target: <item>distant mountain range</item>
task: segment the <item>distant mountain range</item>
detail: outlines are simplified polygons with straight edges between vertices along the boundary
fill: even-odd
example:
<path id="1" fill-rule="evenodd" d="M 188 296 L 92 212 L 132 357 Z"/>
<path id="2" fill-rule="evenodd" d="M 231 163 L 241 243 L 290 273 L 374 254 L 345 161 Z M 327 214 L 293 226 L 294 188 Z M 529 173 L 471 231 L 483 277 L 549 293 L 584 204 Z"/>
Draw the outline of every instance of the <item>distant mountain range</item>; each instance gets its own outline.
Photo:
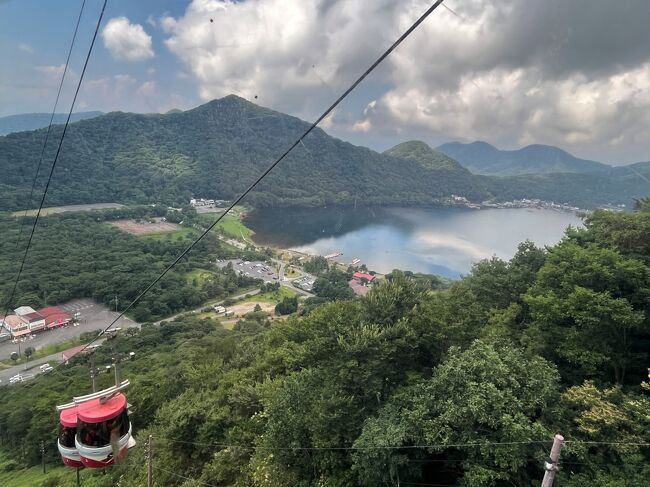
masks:
<path id="1" fill-rule="evenodd" d="M 164 114 L 141 114 L 114 112 L 74 123 L 69 126 L 62 152 L 46 201 L 47 206 L 101 202 L 186 204 L 191 196 L 231 200 L 249 185 L 309 124 L 297 118 L 258 106 L 232 94 L 187 111 Z M 453 158 L 434 150 L 423 142 L 413 141 L 400 144 L 382 154 L 329 136 L 322 129 L 316 129 L 248 196 L 247 203 L 259 207 L 349 205 L 419 206 L 432 205 L 453 194 L 465 196 L 472 201 L 536 198 L 571 204 L 585 208 L 608 204 L 632 203 L 633 198 L 650 195 L 650 163 L 585 174 L 555 173 L 499 177 L 473 174 Z M 14 210 L 34 206 L 27 199 L 38 159 L 45 129 L 15 133 L 0 138 L 0 210 Z M 45 162 L 51 164 L 57 144 L 48 144 Z M 47 171 L 42 171 L 37 188 L 43 188 Z M 62 126 L 56 125 L 52 136 L 60 137 Z"/>
<path id="2" fill-rule="evenodd" d="M 5 135 L 16 132 L 34 130 L 48 126 L 51 118 L 51 113 L 30 113 L 26 114 L 22 114 L 0 117 L 0 135 Z M 81 120 L 96 117 L 104 113 L 97 111 L 90 111 L 88 112 L 80 112 L 71 114 L 71 122 L 75 122 Z M 60 124 L 65 123 L 68 114 L 60 113 L 54 114 L 53 123 Z"/>
<path id="3" fill-rule="evenodd" d="M 557 147 L 537 144 L 527 146 L 517 150 L 501 150 L 485 142 L 477 141 L 472 143 L 451 142 L 439 146 L 435 149 L 454 159 L 475 174 L 506 176 L 529 174 L 542 174 L 566 172 L 571 173 L 585 173 L 606 174 L 610 172 L 613 166 L 590 160 L 580 159 Z"/>

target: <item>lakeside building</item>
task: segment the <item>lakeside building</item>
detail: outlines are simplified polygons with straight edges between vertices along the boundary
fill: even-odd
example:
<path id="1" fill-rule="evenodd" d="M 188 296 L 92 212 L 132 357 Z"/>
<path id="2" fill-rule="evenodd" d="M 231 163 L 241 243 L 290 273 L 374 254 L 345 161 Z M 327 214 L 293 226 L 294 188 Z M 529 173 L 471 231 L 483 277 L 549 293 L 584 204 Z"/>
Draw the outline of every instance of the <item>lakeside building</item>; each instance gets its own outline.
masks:
<path id="1" fill-rule="evenodd" d="M 363 280 L 367 281 L 368 283 L 372 283 L 375 279 L 375 275 L 367 273 L 361 272 L 354 272 L 352 279 L 359 282 L 363 282 Z"/>
<path id="2" fill-rule="evenodd" d="M 355 294 L 361 296 L 365 296 L 369 292 L 371 288 L 371 284 L 376 280 L 376 276 L 372 274 L 361 272 L 354 272 L 352 279 L 348 282 L 348 286 L 352 289 Z"/>

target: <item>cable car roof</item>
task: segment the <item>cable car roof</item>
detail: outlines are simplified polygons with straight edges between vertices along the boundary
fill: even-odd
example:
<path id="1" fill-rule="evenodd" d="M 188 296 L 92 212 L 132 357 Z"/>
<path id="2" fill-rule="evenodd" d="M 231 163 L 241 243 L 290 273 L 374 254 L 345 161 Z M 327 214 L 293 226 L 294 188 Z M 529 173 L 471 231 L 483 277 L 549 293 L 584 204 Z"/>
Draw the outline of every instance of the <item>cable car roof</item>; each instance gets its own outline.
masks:
<path id="1" fill-rule="evenodd" d="M 60 412 L 60 422 L 62 426 L 69 427 L 73 427 L 73 428 L 77 426 L 77 419 L 78 407 L 73 408 L 65 409 Z"/>
<path id="2" fill-rule="evenodd" d="M 122 393 L 118 393 L 102 404 L 100 398 L 94 399 L 79 405 L 77 410 L 79 419 L 88 423 L 98 423 L 109 420 L 118 416 L 126 409 L 127 405 L 126 397 Z"/>

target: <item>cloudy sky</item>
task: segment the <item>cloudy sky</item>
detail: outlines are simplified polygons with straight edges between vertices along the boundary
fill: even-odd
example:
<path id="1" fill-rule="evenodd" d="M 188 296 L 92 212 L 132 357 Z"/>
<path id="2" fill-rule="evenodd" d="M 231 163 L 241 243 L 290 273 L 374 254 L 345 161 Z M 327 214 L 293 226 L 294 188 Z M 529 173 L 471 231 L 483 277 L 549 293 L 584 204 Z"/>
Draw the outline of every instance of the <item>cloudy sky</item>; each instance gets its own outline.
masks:
<path id="1" fill-rule="evenodd" d="M 398 142 L 416 138 L 435 145 L 452 140 L 484 140 L 502 148 L 514 148 L 533 143 L 554 144 L 582 157 L 616 163 L 650 160 L 650 1 L 646 0 L 446 0 L 447 9 L 440 7 L 326 122 L 324 129 L 340 138 L 382 150 Z M 311 121 L 415 19 L 425 10 L 432 0 L 254 0 L 232 1 L 202 0 L 110 0 L 77 107 L 82 110 L 151 112 L 190 107 L 232 93 Z M 0 0 L 0 115 L 51 110 L 81 1 Z M 87 0 L 77 44 L 69 69 L 70 75 L 59 112 L 67 109 L 101 5 L 101 0 Z"/>

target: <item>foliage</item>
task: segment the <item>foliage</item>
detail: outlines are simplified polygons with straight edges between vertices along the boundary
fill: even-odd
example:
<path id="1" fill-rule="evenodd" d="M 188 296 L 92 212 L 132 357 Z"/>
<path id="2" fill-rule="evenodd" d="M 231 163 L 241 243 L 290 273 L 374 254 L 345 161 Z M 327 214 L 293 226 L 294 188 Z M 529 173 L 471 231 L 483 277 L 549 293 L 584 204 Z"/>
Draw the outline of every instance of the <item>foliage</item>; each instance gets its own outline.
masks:
<path id="1" fill-rule="evenodd" d="M 296 295 L 292 297 L 285 297 L 281 302 L 277 304 L 275 308 L 275 312 L 280 315 L 287 315 L 296 312 L 298 308 L 298 299 Z"/>
<path id="2" fill-rule="evenodd" d="M 327 259 L 321 256 L 311 257 L 303 266 L 303 269 L 307 272 L 315 275 L 319 275 L 329 269 L 329 265 Z"/>
<path id="3" fill-rule="evenodd" d="M 646 314 L 649 302 L 648 263 L 641 239 L 626 247 L 626 239 L 602 239 L 619 227 L 615 217 L 596 212 L 581 231 L 571 230 L 561 243 L 543 250 L 524 242 L 509 263 L 495 258 L 479 262 L 467 277 L 445 288 L 433 288 L 431 280 L 399 272 L 377 283 L 364 298 L 338 299 L 336 294 L 306 300 L 308 312 L 273 321 L 260 310 L 248 314 L 228 332 L 213 320 L 187 316 L 156 326 L 150 324 L 114 340 L 113 347 L 121 352 L 137 351 L 135 358 L 124 363 L 123 375 L 133 382 L 127 393 L 132 409 L 131 418 L 138 443 L 125 460 L 99 478 L 107 485 L 134 487 L 146 483 L 142 462 L 144 439 L 154 435 L 156 485 L 286 486 L 397 485 L 437 484 L 484 487 L 539 485 L 553 434 L 560 431 L 567 439 L 557 480 L 567 486 L 631 487 L 647 483 L 650 461 L 650 409 L 647 362 L 650 336 Z M 0 396 L 0 450 L 27 479 L 34 471 L 21 469 L 40 462 L 39 442 L 55 445 L 57 417 L 53 406 L 88 390 L 87 357 L 79 357 L 70 364 L 26 383 L 6 388 Z M 321 275 L 323 290 L 339 290 L 335 283 L 346 284 L 347 274 L 333 270 Z M 97 364 L 110 363 L 111 351 L 103 345 L 95 354 Z M 633 228 L 644 225 L 641 211 L 628 218 Z M 107 387 L 112 377 L 102 374 L 99 387 Z M 176 475 L 191 479 L 184 483 Z"/>
<path id="4" fill-rule="evenodd" d="M 315 281 L 312 289 L 316 296 L 330 300 L 339 300 L 352 299 L 354 295 L 353 291 L 349 288 L 348 282 L 351 276 L 349 273 L 343 272 L 335 268 L 334 268 L 329 271 L 321 274 Z"/>
<path id="5" fill-rule="evenodd" d="M 13 287 L 13 279 L 5 279 L 0 286 L 0 303 L 6 308 L 14 308 L 20 305 L 29 305 L 36 308 L 65 302 L 73 298 L 89 297 L 110 305 L 117 296 L 120 303 L 130 302 L 186 247 L 192 235 L 177 239 L 153 240 L 137 238 L 101 222 L 126 215 L 143 214 L 140 210 L 119 209 L 89 214 L 64 214 L 48 216 L 37 227 L 25 265 L 12 302 L 7 304 Z M 232 257 L 232 253 L 224 248 L 216 238 L 208 237 L 198 244 L 190 255 L 175 267 L 132 311 L 135 320 L 144 321 L 168 315 L 198 305 L 206 299 L 224 297 L 243 287 L 254 285 L 257 281 L 246 276 L 240 276 L 232 268 L 216 269 L 210 277 L 202 282 L 199 291 L 188 284 L 185 275 L 191 270 L 210 266 L 210 256 Z M 27 231 L 20 232 L 20 220 L 8 218 L 0 221 L 3 231 L 3 238 L 0 242 L 0 273 L 5 276 L 15 276 L 22 257 L 21 253 L 29 236 Z M 28 217 L 25 226 L 32 222 Z"/>
<path id="6" fill-rule="evenodd" d="M 278 155 L 278 147 L 283 147 L 303 133 L 309 124 L 293 117 L 255 105 L 232 95 L 180 113 L 156 114 L 111 113 L 69 125 L 59 163 L 48 191 L 48 206 L 106 201 L 146 204 L 155 203 L 180 207 L 192 197 L 231 199 L 242 193 L 266 165 Z M 538 198 L 575 204 L 584 207 L 613 203 L 632 203 L 633 198 L 644 196 L 648 184 L 630 170 L 601 174 L 570 174 L 524 175 L 505 178 L 473 175 L 449 158 L 419 144 L 407 144 L 392 155 L 379 153 L 338 140 L 317 129 L 304 139 L 304 148 L 295 149 L 248 197 L 247 203 L 255 207 L 320 207 L 326 205 L 368 205 L 418 206 L 435 204 L 455 193 L 476 201 L 488 199 Z M 0 136 L 0 191 L 3 195 L 0 210 L 25 209 L 25 191 L 29 192 L 46 128 Z M 62 125 L 53 126 L 50 136 L 56 141 L 61 135 Z M 56 145 L 46 147 L 45 160 L 53 160 Z M 37 182 L 37 188 L 44 187 L 47 171 L 43 171 Z"/>

